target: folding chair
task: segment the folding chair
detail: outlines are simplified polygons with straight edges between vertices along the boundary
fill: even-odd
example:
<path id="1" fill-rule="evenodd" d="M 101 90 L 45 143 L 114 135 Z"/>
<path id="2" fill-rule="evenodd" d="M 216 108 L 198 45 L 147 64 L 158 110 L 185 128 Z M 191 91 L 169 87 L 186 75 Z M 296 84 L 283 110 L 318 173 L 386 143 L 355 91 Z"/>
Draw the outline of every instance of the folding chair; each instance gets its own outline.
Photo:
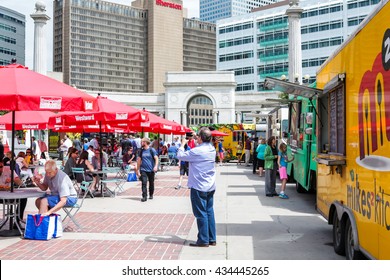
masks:
<path id="1" fill-rule="evenodd" d="M 161 155 L 159 156 L 159 160 L 160 170 L 163 171 L 164 171 L 164 166 L 166 170 L 169 170 L 169 166 L 171 165 L 171 161 L 168 155 Z"/>
<path id="2" fill-rule="evenodd" d="M 80 184 L 77 180 L 77 178 L 82 178 L 82 182 L 86 182 L 85 177 L 85 170 L 82 168 L 77 167 L 73 167 L 72 170 L 73 175 L 74 179 L 73 183 L 74 185 L 78 190 L 79 197 L 81 191 Z M 92 197 L 90 198 L 94 198 L 94 196 L 90 189 L 88 187 L 87 194 L 88 194 Z M 91 183 L 90 181 L 89 183 Z M 78 175 L 80 176 L 77 176 Z"/>
<path id="3" fill-rule="evenodd" d="M 105 184 L 112 183 L 116 184 L 115 185 L 115 187 L 114 191 L 112 191 L 108 188 L 107 188 L 115 197 L 117 192 L 122 192 L 124 191 L 123 186 L 126 181 L 126 178 L 123 177 L 123 170 L 119 167 L 103 167 L 103 172 L 104 170 L 107 174 L 107 178 L 103 179 L 101 179 L 101 182 Z M 108 178 L 108 173 L 113 173 L 115 174 L 114 178 Z"/>
<path id="4" fill-rule="evenodd" d="M 62 221 L 63 223 L 63 227 L 65 228 L 71 220 L 80 230 L 82 228 L 80 224 L 76 221 L 75 217 L 78 212 L 81 208 L 84 202 L 85 197 L 86 197 L 90 190 L 89 189 L 91 182 L 84 181 L 80 183 L 80 190 L 84 191 L 84 193 L 82 197 L 78 199 L 77 203 L 75 205 L 71 206 L 65 206 L 62 208 L 66 214 Z M 69 217 L 69 221 L 65 224 L 64 222 L 67 217 Z"/>

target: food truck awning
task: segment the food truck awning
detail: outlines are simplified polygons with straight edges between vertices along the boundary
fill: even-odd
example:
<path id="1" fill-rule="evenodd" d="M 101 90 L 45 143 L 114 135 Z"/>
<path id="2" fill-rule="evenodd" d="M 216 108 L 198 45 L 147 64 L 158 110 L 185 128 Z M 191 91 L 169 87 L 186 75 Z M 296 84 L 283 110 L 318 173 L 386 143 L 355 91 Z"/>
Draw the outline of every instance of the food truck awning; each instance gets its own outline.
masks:
<path id="1" fill-rule="evenodd" d="M 314 99 L 319 97 L 323 94 L 323 90 L 307 86 L 294 83 L 274 78 L 270 77 L 266 77 L 265 81 L 264 82 L 264 86 L 265 88 L 274 90 L 289 94 L 296 96 L 300 96 L 305 97 L 310 99 Z"/>

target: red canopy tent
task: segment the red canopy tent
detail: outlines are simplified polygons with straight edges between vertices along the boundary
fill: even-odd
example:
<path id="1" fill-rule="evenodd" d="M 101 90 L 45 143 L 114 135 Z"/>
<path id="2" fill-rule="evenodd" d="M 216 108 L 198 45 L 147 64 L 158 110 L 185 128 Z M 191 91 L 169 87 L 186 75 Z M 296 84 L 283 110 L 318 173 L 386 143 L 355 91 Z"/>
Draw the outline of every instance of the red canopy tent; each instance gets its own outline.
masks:
<path id="1" fill-rule="evenodd" d="M 95 98 L 77 89 L 58 81 L 30 70 L 26 67 L 19 64 L 14 63 L 6 66 L 0 66 L 0 110 L 12 111 L 12 138 L 15 139 L 15 111 L 81 111 L 97 109 Z M 13 192 L 14 173 L 11 171 L 11 192 Z M 11 170 L 14 170 L 14 159 L 11 159 Z M 14 142 L 12 140 L 11 150 L 14 154 Z"/>

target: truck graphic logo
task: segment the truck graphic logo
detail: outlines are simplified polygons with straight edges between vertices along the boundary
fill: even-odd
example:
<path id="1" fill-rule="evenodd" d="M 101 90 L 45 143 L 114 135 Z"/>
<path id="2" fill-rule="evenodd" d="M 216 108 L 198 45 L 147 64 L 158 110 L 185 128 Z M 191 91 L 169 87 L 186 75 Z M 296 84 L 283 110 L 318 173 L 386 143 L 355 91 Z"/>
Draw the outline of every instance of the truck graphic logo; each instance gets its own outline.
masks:
<path id="1" fill-rule="evenodd" d="M 385 143 L 390 141 L 390 71 L 388 71 L 390 68 L 390 28 L 385 33 L 382 45 L 382 52 L 377 55 L 372 65 L 372 69 L 365 72 L 363 76 L 360 84 L 358 100 L 359 145 L 359 157 L 356 163 L 369 169 L 385 171 L 390 170 L 390 158 L 381 156 L 373 155 L 376 151 L 382 147 Z"/>

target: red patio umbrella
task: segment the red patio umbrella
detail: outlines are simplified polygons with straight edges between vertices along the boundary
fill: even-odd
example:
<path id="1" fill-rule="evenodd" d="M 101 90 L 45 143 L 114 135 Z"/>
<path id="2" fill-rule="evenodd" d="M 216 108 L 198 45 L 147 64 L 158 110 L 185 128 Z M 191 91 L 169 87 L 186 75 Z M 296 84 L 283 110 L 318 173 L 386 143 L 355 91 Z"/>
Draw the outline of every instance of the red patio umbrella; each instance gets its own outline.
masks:
<path id="1" fill-rule="evenodd" d="M 1 96 L 0 110 L 13 111 L 35 111 L 39 110 L 48 111 L 81 111 L 97 109 L 94 97 L 82 91 L 46 76 L 30 70 L 26 67 L 18 64 L 12 64 L 5 66 L 0 66 L 0 98 Z"/>
<path id="2" fill-rule="evenodd" d="M 97 100 L 98 110 L 94 111 L 83 112 L 65 113 L 61 113 L 49 119 L 49 124 L 53 126 L 54 125 L 64 125 L 66 126 L 91 124 L 89 125 L 108 124 L 113 125 L 117 124 L 121 124 L 140 123 L 148 120 L 148 114 L 143 111 L 116 101 L 111 100 L 106 97 L 99 96 L 95 99 Z"/>
<path id="3" fill-rule="evenodd" d="M 212 136 L 222 137 L 227 136 L 229 136 L 229 134 L 216 130 L 212 130 L 211 133 Z"/>
<path id="4" fill-rule="evenodd" d="M 48 111 L 16 111 L 15 114 L 15 123 L 14 130 L 44 130 L 48 128 L 48 121 L 50 117 L 55 115 L 55 113 Z M 12 130 L 12 113 L 8 113 L 0 117 L 0 130 Z"/>
<path id="5" fill-rule="evenodd" d="M 124 124 L 129 125 L 132 123 L 138 124 L 148 120 L 148 114 L 143 111 L 116 101 L 111 100 L 106 97 L 103 97 L 99 94 L 97 98 L 96 97 L 99 110 L 86 112 L 66 113 L 61 113 L 49 119 L 49 123 L 51 126 L 58 125 L 70 126 L 77 125 L 75 126 L 84 125 L 98 125 L 100 129 L 98 130 L 100 134 L 103 132 L 102 127 L 104 125 L 111 125 L 117 127 Z M 103 155 L 101 152 L 100 154 L 101 158 Z"/>
<path id="6" fill-rule="evenodd" d="M 51 129 L 54 131 L 57 132 L 84 132 L 91 133 L 95 132 L 114 133 L 133 133 L 127 126 L 127 125 L 124 127 L 112 126 L 108 124 L 106 125 L 100 125 L 102 126 L 96 125 L 83 125 L 63 126 L 57 126 Z"/>
<path id="7" fill-rule="evenodd" d="M 130 124 L 130 128 L 134 130 L 141 130 L 145 132 L 151 132 L 163 134 L 171 134 L 169 133 L 178 134 L 185 134 L 185 126 L 179 124 L 173 121 L 167 120 L 152 113 L 148 112 L 147 112 L 149 120 L 145 122 L 139 123 L 141 124 L 134 123 Z"/>
<path id="8" fill-rule="evenodd" d="M 12 111 L 12 146 L 11 150 L 14 154 L 15 124 L 15 111 L 81 111 L 97 109 L 95 101 L 95 98 L 77 89 L 56 80 L 30 70 L 26 66 L 14 63 L 6 66 L 0 66 L 0 110 Z M 11 192 L 13 192 L 14 173 L 11 171 Z M 11 170 L 14 171 L 14 159 L 11 159 Z"/>

